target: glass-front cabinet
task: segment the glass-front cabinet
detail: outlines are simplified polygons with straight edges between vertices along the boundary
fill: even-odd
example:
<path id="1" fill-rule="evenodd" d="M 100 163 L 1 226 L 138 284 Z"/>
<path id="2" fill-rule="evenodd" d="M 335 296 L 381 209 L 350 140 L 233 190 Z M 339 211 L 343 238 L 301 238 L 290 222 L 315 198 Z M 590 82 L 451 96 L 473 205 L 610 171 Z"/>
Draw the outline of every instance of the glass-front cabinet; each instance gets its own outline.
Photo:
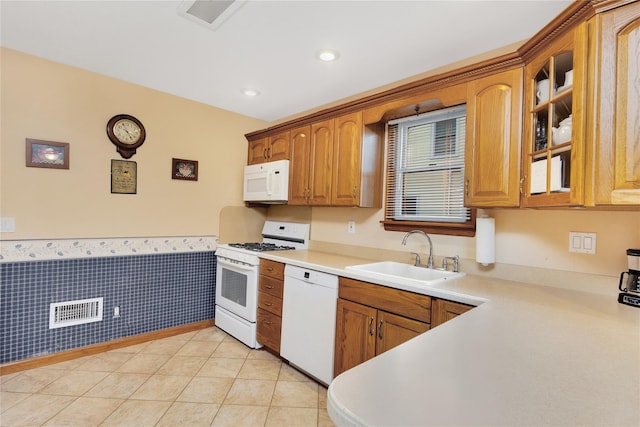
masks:
<path id="1" fill-rule="evenodd" d="M 522 206 L 527 207 L 560 206 L 580 206 L 584 204 L 584 165 L 585 129 L 583 111 L 586 98 L 585 83 L 587 44 L 586 26 L 582 24 L 547 44 L 525 67 L 525 111 L 523 149 L 523 162 L 521 182 Z"/>

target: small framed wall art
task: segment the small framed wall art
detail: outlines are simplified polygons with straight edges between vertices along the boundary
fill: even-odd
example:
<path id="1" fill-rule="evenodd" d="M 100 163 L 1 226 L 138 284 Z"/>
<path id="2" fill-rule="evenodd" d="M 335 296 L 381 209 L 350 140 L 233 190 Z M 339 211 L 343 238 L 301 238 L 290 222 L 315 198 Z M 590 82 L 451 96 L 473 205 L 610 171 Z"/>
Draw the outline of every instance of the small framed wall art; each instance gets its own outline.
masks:
<path id="1" fill-rule="evenodd" d="M 31 167 L 65 169 L 69 169 L 69 143 L 65 143 L 50 141 L 26 138 L 26 166 Z"/>
<path id="2" fill-rule="evenodd" d="M 119 160 L 111 159 L 111 194 L 137 194 L 137 163 L 134 161 Z"/>
<path id="3" fill-rule="evenodd" d="M 198 161 L 172 158 L 172 179 L 198 181 Z"/>

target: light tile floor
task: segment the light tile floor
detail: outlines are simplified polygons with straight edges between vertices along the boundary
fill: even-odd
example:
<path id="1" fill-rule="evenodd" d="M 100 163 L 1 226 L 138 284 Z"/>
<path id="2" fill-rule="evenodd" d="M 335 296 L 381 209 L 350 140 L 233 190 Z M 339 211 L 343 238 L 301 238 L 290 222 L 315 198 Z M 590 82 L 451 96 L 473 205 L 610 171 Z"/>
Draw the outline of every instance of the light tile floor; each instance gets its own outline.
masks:
<path id="1" fill-rule="evenodd" d="M 219 329 L 214 327 L 30 370 L 1 376 L 0 423 L 2 427 L 25 426 L 232 426 L 333 426 L 326 410 L 326 389 L 264 350 L 250 349 Z"/>

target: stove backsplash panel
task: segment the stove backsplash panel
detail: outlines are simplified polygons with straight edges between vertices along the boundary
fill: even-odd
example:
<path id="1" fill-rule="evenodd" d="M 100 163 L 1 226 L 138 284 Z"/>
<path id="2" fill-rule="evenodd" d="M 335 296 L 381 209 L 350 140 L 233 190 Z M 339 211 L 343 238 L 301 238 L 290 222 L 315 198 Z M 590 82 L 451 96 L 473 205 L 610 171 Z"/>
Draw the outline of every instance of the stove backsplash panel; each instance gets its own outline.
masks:
<path id="1" fill-rule="evenodd" d="M 7 262 L 7 256 L 0 263 L 0 363 L 8 363 L 135 335 L 210 319 L 214 318 L 216 260 L 214 243 L 212 250 L 201 251 L 198 246 L 183 252 L 175 252 L 175 244 L 171 253 L 99 256 Z M 49 308 L 51 303 L 103 297 L 103 320 L 85 324 L 49 329 Z M 114 317 L 114 307 L 119 307 L 119 317 Z"/>

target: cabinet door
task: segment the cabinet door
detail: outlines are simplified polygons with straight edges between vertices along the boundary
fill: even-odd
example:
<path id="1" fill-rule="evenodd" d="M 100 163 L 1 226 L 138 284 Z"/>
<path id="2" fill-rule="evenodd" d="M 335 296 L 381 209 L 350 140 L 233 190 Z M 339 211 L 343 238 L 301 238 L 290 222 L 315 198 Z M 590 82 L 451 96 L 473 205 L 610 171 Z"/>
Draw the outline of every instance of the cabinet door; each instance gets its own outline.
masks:
<path id="1" fill-rule="evenodd" d="M 586 23 L 582 23 L 573 29 L 560 36 L 543 49 L 525 68 L 525 114 L 523 139 L 522 196 L 521 203 L 523 207 L 583 206 L 585 202 L 585 138 L 586 74 L 588 33 Z"/>
<path id="2" fill-rule="evenodd" d="M 436 299 L 433 300 L 432 315 L 432 321 L 431 326 L 435 327 L 460 315 L 470 310 L 475 307 L 467 305 L 446 300 Z"/>
<path id="3" fill-rule="evenodd" d="M 304 127 L 293 129 L 291 132 L 290 157 L 289 182 L 289 196 L 288 205 L 307 205 L 309 202 L 308 198 L 309 194 L 309 172 L 311 141 L 311 126 L 304 126 Z"/>
<path id="4" fill-rule="evenodd" d="M 465 206 L 476 207 L 517 207 L 519 203 L 519 196 L 522 96 L 523 69 L 515 69 L 473 81 L 468 84 L 467 108 L 467 138 L 465 152 Z"/>
<path id="5" fill-rule="evenodd" d="M 249 142 L 248 164 L 254 164 L 263 163 L 267 161 L 268 144 L 268 138 L 267 137 Z"/>
<path id="6" fill-rule="evenodd" d="M 358 206 L 360 201 L 362 126 L 362 112 L 358 112 L 351 114 L 339 117 L 335 119 L 335 127 L 333 153 L 332 188 L 332 193 L 331 204 L 335 206 Z"/>
<path id="7" fill-rule="evenodd" d="M 597 32 L 599 39 L 599 50 L 597 59 L 598 75 L 596 94 L 597 109 L 595 153 L 596 157 L 595 190 L 595 205 L 640 205 L 640 68 L 638 62 L 640 55 L 640 3 L 634 2 L 625 6 L 616 8 L 597 16 Z"/>
<path id="8" fill-rule="evenodd" d="M 256 333 L 257 341 L 277 353 L 280 353 L 281 333 L 281 317 L 278 316 L 261 308 L 257 308 L 257 322 Z"/>
<path id="9" fill-rule="evenodd" d="M 376 355 L 380 354 L 390 349 L 407 341 L 420 334 L 429 330 L 429 324 L 407 318 L 383 311 L 378 311 L 377 322 L 377 332 Z"/>
<path id="10" fill-rule="evenodd" d="M 311 125 L 311 141 L 309 165 L 309 172 L 310 204 L 316 206 L 329 206 L 331 203 L 331 188 L 333 145 L 333 139 L 334 119 L 329 120 Z"/>
<path id="11" fill-rule="evenodd" d="M 268 160 L 272 161 L 289 159 L 290 153 L 290 131 L 286 131 L 269 137 L 268 156 Z"/>
<path id="12" fill-rule="evenodd" d="M 376 309 L 339 298 L 337 305 L 335 346 L 334 365 L 334 377 L 347 370 L 375 356 L 376 336 Z"/>

